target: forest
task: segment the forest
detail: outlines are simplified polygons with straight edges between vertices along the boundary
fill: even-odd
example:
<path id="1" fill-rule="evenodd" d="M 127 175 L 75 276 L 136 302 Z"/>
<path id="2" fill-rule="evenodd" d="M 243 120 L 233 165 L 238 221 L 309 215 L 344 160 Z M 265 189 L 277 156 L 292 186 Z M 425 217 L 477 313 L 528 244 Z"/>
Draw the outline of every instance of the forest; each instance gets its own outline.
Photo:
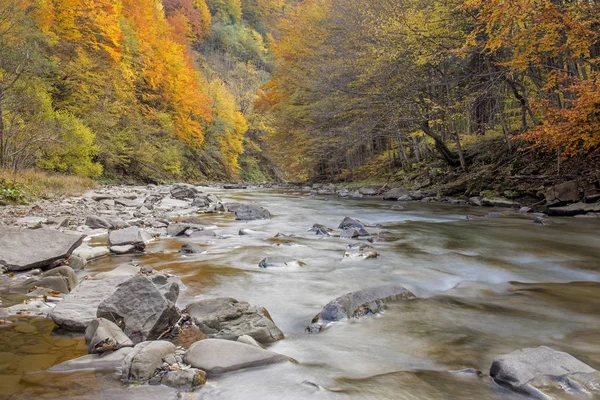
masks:
<path id="1" fill-rule="evenodd" d="M 349 180 L 420 168 L 432 161 L 466 173 L 491 140 L 494 153 L 527 154 L 561 161 L 595 159 L 600 145 L 600 2 L 557 0 L 301 0 L 4 0 L 0 6 L 0 169 L 14 171 L 33 168 L 106 180 L 127 179 L 150 182 L 182 180 L 190 181 Z"/>

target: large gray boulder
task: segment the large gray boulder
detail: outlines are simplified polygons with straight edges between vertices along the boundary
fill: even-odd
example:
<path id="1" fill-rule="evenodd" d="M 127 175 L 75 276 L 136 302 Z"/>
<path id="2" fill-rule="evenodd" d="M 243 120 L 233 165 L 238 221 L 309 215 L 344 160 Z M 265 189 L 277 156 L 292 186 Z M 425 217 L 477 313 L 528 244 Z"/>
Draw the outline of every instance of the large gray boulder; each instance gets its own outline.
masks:
<path id="1" fill-rule="evenodd" d="M 60 292 L 65 294 L 70 292 L 78 283 L 76 275 L 73 269 L 67 266 L 60 266 L 28 279 L 10 287 L 10 292 L 17 293 L 26 293 L 34 287 L 41 287 Z"/>
<path id="2" fill-rule="evenodd" d="M 139 343 L 127 355 L 123 360 L 122 365 L 122 377 L 127 382 L 145 382 L 154 376 L 157 369 L 163 365 L 163 358 L 174 353 L 177 349 L 175 345 L 166 341 L 158 340 L 160 341 L 147 341 Z"/>
<path id="3" fill-rule="evenodd" d="M 290 361 L 290 358 L 283 355 L 242 343 L 232 341 L 216 339 L 207 339 L 196 342 L 192 345 L 185 355 L 184 361 L 194 367 L 205 371 L 209 374 L 217 374 L 275 363 Z"/>
<path id="4" fill-rule="evenodd" d="M 366 315 L 379 313 L 386 308 L 386 303 L 399 300 L 415 299 L 415 295 L 401 285 L 387 285 L 348 293 L 331 301 L 323 308 L 321 312 L 314 317 L 311 324 L 305 329 L 312 333 L 319 332 L 329 323 L 343 320 L 351 318 L 359 318 Z"/>
<path id="5" fill-rule="evenodd" d="M 167 299 L 151 279 L 143 275 L 136 275 L 122 284 L 108 297 L 101 302 L 98 306 L 96 314 L 98 318 L 105 318 L 115 323 L 123 329 L 124 333 L 136 343 L 148 340 L 155 340 L 179 319 L 180 315 L 172 300 Z"/>
<path id="6" fill-rule="evenodd" d="M 58 260 L 65 259 L 82 243 L 84 236 L 64 233 L 55 230 L 49 229 L 22 230 L 3 227 L 0 231 L 0 266 L 5 266 L 11 271 L 18 271 L 36 268 L 43 268 L 49 266 Z"/>
<path id="7" fill-rule="evenodd" d="M 236 216 L 235 220 L 242 220 L 244 221 L 262 219 L 270 219 L 270 214 L 267 210 L 262 207 L 255 205 L 251 204 L 233 203 L 229 203 L 226 207 L 229 212 L 233 212 Z"/>
<path id="8" fill-rule="evenodd" d="M 547 190 L 545 196 L 547 203 L 558 203 L 575 202 L 579 201 L 582 196 L 580 192 L 580 182 L 576 180 L 573 180 L 556 185 Z"/>
<path id="9" fill-rule="evenodd" d="M 403 196 L 409 195 L 409 191 L 404 188 L 400 187 L 396 188 L 391 189 L 383 194 L 383 200 L 396 201 L 397 201 Z"/>
<path id="10" fill-rule="evenodd" d="M 121 368 L 123 361 L 128 354 L 134 350 L 130 347 L 125 347 L 111 353 L 105 354 L 90 354 L 63 362 L 52 367 L 47 370 L 49 372 L 61 373 L 65 372 L 90 371 L 100 372 L 101 371 L 116 371 Z"/>
<path id="11" fill-rule="evenodd" d="M 147 233 L 140 230 L 138 227 L 133 226 L 124 229 L 120 229 L 111 231 L 109 235 L 108 241 L 109 247 L 115 247 L 119 248 L 125 246 L 134 246 L 135 250 L 140 251 L 144 250 L 146 245 L 145 242 L 151 240 L 151 236 Z"/>
<path id="12" fill-rule="evenodd" d="M 133 343 L 116 324 L 103 318 L 99 318 L 90 322 L 85 332 L 85 339 L 89 354 L 100 354 L 112 351 L 117 350 L 123 347 L 133 347 Z"/>
<path id="13" fill-rule="evenodd" d="M 189 184 L 176 184 L 171 187 L 170 193 L 172 198 L 181 200 L 182 199 L 193 199 L 198 194 L 198 190 L 193 186 Z"/>
<path id="14" fill-rule="evenodd" d="M 232 340 L 237 340 L 240 336 L 247 335 L 262 343 L 270 343 L 283 339 L 284 335 L 272 320 L 268 312 L 265 308 L 252 306 L 246 302 L 240 302 L 232 298 L 218 298 L 198 301 L 187 306 L 187 311 L 194 320 L 201 331 L 205 333 L 208 337 Z"/>
<path id="15" fill-rule="evenodd" d="M 84 332 L 91 321 L 96 319 L 97 309 L 101 302 L 114 293 L 118 285 L 130 278 L 126 277 L 115 277 L 103 280 L 84 280 L 77 286 L 56 305 L 49 315 L 58 326 L 65 330 L 77 332 Z"/>
<path id="16" fill-rule="evenodd" d="M 558 351 L 545 346 L 535 348 L 525 348 L 495 358 L 490 369 L 490 375 L 496 382 L 508 386 L 517 391 L 528 393 L 542 399 L 550 399 L 551 392 L 564 391 L 567 387 L 569 391 L 581 394 L 593 393 L 600 396 L 600 372 L 567 353 Z"/>

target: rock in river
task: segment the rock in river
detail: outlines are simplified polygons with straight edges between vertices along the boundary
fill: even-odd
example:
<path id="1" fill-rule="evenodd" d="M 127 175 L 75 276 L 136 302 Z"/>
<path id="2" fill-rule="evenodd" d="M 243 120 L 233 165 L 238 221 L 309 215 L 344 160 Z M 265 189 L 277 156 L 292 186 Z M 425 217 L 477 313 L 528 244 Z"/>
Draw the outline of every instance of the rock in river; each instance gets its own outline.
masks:
<path id="1" fill-rule="evenodd" d="M 85 338 L 88 349 L 88 353 L 93 354 L 100 354 L 112 351 L 117 350 L 123 347 L 132 347 L 133 343 L 123 332 L 117 325 L 110 321 L 103 318 L 99 318 L 92 321 L 88 326 L 85 332 Z"/>
<path id="2" fill-rule="evenodd" d="M 551 399 L 545 392 L 546 390 L 557 391 L 562 391 L 566 389 L 570 392 L 585 395 L 593 394 L 600 395 L 600 372 L 567 353 L 557 351 L 544 345 L 536 348 L 525 348 L 495 358 L 490 370 L 490 375 L 496 382 L 508 386 L 517 391 L 525 392 L 542 399 Z"/>
<path id="3" fill-rule="evenodd" d="M 108 354 L 90 354 L 63 362 L 48 369 L 48 372 L 72 372 L 89 370 L 94 371 L 117 371 L 121 366 L 123 361 L 128 354 L 134 350 L 130 347 L 126 347 Z"/>
<path id="4" fill-rule="evenodd" d="M 73 269 L 67 266 L 61 266 L 45 272 L 40 275 L 34 276 L 16 285 L 10 287 L 10 291 L 14 293 L 27 293 L 32 287 L 41 287 L 57 291 L 61 293 L 69 293 L 77 285 L 78 281 Z"/>
<path id="5" fill-rule="evenodd" d="M 0 266 L 4 266 L 13 271 L 18 271 L 36 268 L 44 268 L 61 259 L 65 259 L 82 243 L 84 236 L 64 233 L 55 230 L 47 229 L 23 230 L 8 228 L 2 228 L 0 231 Z"/>
<path id="6" fill-rule="evenodd" d="M 319 314 L 314 317 L 311 324 L 305 329 L 311 333 L 320 332 L 328 323 L 342 320 L 350 318 L 358 318 L 368 314 L 375 314 L 385 309 L 388 302 L 399 300 L 415 299 L 415 295 L 402 286 L 398 285 L 386 285 L 382 286 L 349 293 L 335 299 L 326 305 Z"/>
<path id="7" fill-rule="evenodd" d="M 277 256 L 275 257 L 269 257 L 262 259 L 258 265 L 261 268 L 288 267 L 295 267 L 304 266 L 305 264 L 293 258 L 284 256 Z"/>
<path id="8" fill-rule="evenodd" d="M 147 341 L 137 344 L 129 354 L 124 359 L 122 365 L 122 373 L 123 379 L 127 382 L 143 382 L 147 381 L 154 376 L 156 369 L 162 366 L 164 357 L 176 352 L 176 346 L 169 342 L 160 340 L 158 341 Z"/>
<path id="9" fill-rule="evenodd" d="M 134 226 L 128 228 L 110 231 L 108 241 L 109 247 L 116 247 L 119 251 L 119 252 L 127 246 L 134 246 L 129 248 L 139 251 L 143 251 L 146 245 L 145 242 L 151 240 L 151 236 L 147 233 Z"/>
<path id="10" fill-rule="evenodd" d="M 121 276 L 102 280 L 85 280 L 60 301 L 50 313 L 49 317 L 53 319 L 55 323 L 65 330 L 79 332 L 84 332 L 91 321 L 96 319 L 97 308 L 99 304 L 115 292 L 117 286 L 130 278 Z"/>
<path id="11" fill-rule="evenodd" d="M 269 364 L 290 361 L 286 356 L 266 350 L 260 349 L 254 346 L 238 342 L 216 339 L 207 339 L 194 343 L 186 353 L 185 358 L 185 362 L 210 374 L 217 374 L 247 368 L 261 366 Z"/>
<path id="12" fill-rule="evenodd" d="M 102 301 L 97 310 L 97 318 L 105 318 L 114 322 L 121 327 L 127 336 L 137 343 L 147 340 L 152 340 L 156 339 L 179 319 L 179 313 L 173 302 L 165 297 L 149 277 L 142 275 L 137 275 L 118 286 L 114 293 Z"/>
<path id="13" fill-rule="evenodd" d="M 267 210 L 262 207 L 256 205 L 250 204 L 234 203 L 227 204 L 227 211 L 235 213 L 236 220 L 242 220 L 244 221 L 262 219 L 270 219 L 270 214 Z"/>
<path id="14" fill-rule="evenodd" d="M 232 298 L 217 298 L 213 299 L 202 300 L 188 305 L 187 312 L 192 316 L 199 327 L 208 337 L 218 338 L 232 340 L 236 340 L 239 336 L 247 335 L 262 343 L 270 343 L 283 339 L 284 335 L 272 320 L 268 312 L 265 308 L 252 306 L 246 302 L 240 302 Z"/>
<path id="15" fill-rule="evenodd" d="M 363 224 L 358 220 L 349 217 L 345 217 L 338 227 L 338 229 L 342 229 L 346 235 L 341 237 L 348 237 L 350 238 L 360 236 L 369 236 L 370 234 L 365 228 Z M 356 230 L 356 236 L 352 236 L 347 232 L 352 232 L 352 229 Z"/>

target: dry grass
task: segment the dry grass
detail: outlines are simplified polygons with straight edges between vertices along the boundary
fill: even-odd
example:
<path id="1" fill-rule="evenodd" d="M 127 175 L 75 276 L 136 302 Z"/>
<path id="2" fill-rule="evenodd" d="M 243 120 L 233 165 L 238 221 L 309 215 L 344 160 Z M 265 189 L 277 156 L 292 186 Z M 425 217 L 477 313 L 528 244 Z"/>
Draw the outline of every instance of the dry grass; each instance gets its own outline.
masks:
<path id="1" fill-rule="evenodd" d="M 31 201 L 38 199 L 50 199 L 78 195 L 95 186 L 95 182 L 88 178 L 51 173 L 37 170 L 26 170 L 14 172 L 0 169 L 0 182 L 4 181 L 8 183 L 13 184 L 21 190 L 26 200 Z"/>

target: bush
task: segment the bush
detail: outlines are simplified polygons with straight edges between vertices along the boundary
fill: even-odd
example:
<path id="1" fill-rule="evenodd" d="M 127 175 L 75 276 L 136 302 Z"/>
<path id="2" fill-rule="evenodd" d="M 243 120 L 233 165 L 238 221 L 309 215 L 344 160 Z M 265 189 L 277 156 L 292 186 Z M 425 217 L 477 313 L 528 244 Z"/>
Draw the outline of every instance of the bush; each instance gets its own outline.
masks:
<path id="1" fill-rule="evenodd" d="M 0 200 L 9 203 L 16 203 L 20 204 L 25 203 L 25 198 L 24 193 L 22 188 L 19 184 L 10 182 L 4 179 L 0 179 Z"/>

